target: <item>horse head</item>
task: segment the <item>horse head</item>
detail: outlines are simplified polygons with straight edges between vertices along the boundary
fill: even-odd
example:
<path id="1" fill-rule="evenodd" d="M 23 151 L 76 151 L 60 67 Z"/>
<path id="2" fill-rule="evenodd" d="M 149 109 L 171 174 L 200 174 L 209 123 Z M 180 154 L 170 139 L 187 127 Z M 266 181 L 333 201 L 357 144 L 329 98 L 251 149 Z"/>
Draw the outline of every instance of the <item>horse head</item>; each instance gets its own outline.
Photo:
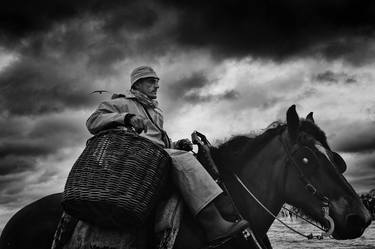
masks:
<path id="1" fill-rule="evenodd" d="M 275 215 L 279 212 L 284 203 L 289 203 L 326 228 L 325 236 L 331 235 L 336 239 L 352 239 L 360 236 L 371 221 L 370 215 L 351 186 L 343 176 L 346 166 L 345 162 L 339 154 L 330 149 L 325 134 L 315 123 L 312 112 L 304 119 L 300 119 L 293 104 L 287 111 L 287 123 L 275 122 L 262 133 L 254 137 L 242 136 L 236 136 L 220 145 L 212 151 L 215 161 L 219 168 L 238 209 L 241 213 L 250 223 L 255 234 L 260 238 L 264 236 L 274 220 L 273 216 L 268 213 L 256 200 L 256 198 L 271 212 Z"/>
<path id="2" fill-rule="evenodd" d="M 287 111 L 287 128 L 280 138 L 287 154 L 285 183 L 284 194 L 286 202 L 302 210 L 305 214 L 325 227 L 333 230 L 332 236 L 336 239 L 350 239 L 359 237 L 364 231 L 371 221 L 371 216 L 360 200 L 359 197 L 345 178 L 343 174 L 346 169 L 346 164 L 339 154 L 331 150 L 327 142 L 324 132 L 315 124 L 312 112 L 304 119 L 300 119 L 293 104 Z"/>

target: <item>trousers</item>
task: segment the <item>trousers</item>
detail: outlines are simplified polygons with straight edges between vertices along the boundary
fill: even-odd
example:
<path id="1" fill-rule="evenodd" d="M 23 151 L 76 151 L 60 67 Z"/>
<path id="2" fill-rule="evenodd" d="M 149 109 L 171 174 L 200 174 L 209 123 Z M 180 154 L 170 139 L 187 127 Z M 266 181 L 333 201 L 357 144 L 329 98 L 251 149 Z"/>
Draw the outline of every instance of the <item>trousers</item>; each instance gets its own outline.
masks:
<path id="1" fill-rule="evenodd" d="M 223 191 L 217 183 L 213 179 L 192 153 L 181 150 L 171 149 L 164 149 L 168 153 L 172 160 L 171 174 L 174 183 L 178 188 L 183 198 L 193 215 L 197 215 L 204 207 L 222 193 Z"/>

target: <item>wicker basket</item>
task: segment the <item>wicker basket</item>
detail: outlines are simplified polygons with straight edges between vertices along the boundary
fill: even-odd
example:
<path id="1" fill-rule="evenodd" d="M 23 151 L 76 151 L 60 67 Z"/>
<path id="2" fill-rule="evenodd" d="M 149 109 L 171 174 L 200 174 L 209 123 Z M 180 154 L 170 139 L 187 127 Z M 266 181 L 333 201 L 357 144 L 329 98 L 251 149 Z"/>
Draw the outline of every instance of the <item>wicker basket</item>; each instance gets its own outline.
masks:
<path id="1" fill-rule="evenodd" d="M 123 130 L 107 130 L 96 135 L 88 140 L 86 148 L 75 163 L 68 177 L 64 191 L 62 205 L 66 212 L 80 219 L 105 227 L 117 227 L 125 225 L 142 225 L 146 220 L 153 209 L 167 178 L 170 161 L 169 155 L 160 147 L 135 133 Z"/>

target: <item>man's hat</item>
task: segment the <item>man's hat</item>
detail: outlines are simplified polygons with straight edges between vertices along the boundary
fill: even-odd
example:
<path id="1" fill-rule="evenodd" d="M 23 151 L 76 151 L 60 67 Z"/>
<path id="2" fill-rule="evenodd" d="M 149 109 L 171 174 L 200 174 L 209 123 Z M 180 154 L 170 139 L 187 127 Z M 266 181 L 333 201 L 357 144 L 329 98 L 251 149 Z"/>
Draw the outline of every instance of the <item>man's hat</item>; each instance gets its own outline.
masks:
<path id="1" fill-rule="evenodd" d="M 135 82 L 139 80 L 139 79 L 153 77 L 151 78 L 155 78 L 159 80 L 159 78 L 156 73 L 151 67 L 147 66 L 142 66 L 135 68 L 132 72 L 130 76 L 131 84 L 131 86 L 133 86 Z"/>

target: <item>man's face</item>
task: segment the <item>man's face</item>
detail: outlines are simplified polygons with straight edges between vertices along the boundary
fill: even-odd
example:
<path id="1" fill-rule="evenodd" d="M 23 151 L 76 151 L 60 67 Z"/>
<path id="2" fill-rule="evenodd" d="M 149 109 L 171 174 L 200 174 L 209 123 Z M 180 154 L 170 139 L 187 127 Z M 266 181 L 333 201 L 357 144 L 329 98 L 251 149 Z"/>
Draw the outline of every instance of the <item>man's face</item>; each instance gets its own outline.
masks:
<path id="1" fill-rule="evenodd" d="M 159 80 L 156 78 L 144 78 L 146 79 L 142 79 L 141 82 L 138 83 L 137 89 L 148 96 L 151 99 L 156 99 L 157 97 L 157 92 L 159 87 L 158 82 Z"/>

